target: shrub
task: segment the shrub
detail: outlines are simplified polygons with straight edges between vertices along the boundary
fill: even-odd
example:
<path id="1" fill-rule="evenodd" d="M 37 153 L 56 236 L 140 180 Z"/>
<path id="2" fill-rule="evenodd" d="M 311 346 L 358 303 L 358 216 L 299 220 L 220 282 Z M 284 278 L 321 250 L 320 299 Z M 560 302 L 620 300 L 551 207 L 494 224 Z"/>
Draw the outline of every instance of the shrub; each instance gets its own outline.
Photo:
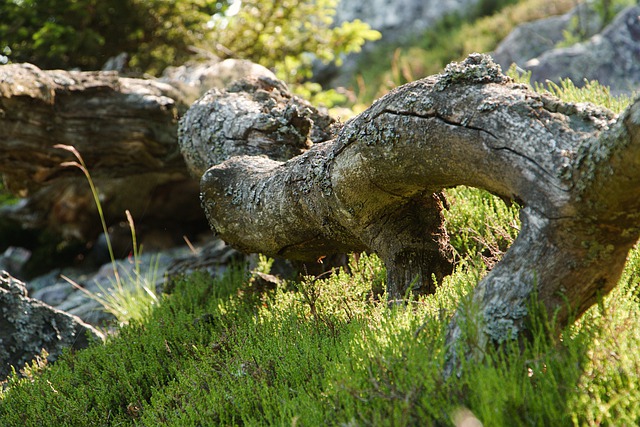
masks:
<path id="1" fill-rule="evenodd" d="M 301 83 L 311 76 L 311 65 L 313 60 L 340 62 L 343 54 L 358 51 L 365 42 L 379 38 L 380 34 L 358 20 L 332 27 L 337 0 L 310 1 L 280 0 L 274 2 L 211 0 L 180 0 L 176 1 L 156 0 L 79 0 L 71 2 L 64 0 L 0 0 L 3 19 L 0 23 L 0 57 L 15 62 L 31 62 L 42 68 L 63 68 L 100 69 L 108 58 L 125 52 L 131 55 L 129 64 L 134 71 L 158 74 L 168 65 L 180 63 L 193 56 L 193 47 L 214 51 L 220 56 L 248 59 L 274 69 L 279 77 L 288 82 Z M 310 86 L 307 91 L 318 90 Z"/>
<path id="2" fill-rule="evenodd" d="M 190 56 L 189 46 L 197 44 L 204 38 L 205 26 L 211 15 L 224 3 L 204 0 L 181 0 L 175 1 L 153 0 L 79 0 L 70 2 L 65 0 L 2 0 L 0 7 L 3 17 L 0 23 L 0 49 L 12 62 L 30 62 L 42 68 L 78 68 L 88 70 L 100 69 L 108 58 L 126 52 L 131 55 L 130 66 L 140 72 L 157 73 L 171 63 L 183 61 Z"/>

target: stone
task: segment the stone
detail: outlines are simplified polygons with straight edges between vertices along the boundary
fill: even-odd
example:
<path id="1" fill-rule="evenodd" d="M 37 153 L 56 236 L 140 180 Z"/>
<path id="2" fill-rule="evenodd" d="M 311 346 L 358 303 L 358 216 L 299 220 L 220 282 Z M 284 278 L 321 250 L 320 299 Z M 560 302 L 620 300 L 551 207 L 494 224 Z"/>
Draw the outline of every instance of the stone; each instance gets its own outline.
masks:
<path id="1" fill-rule="evenodd" d="M 31 251 L 22 247 L 9 246 L 0 257 L 0 270 L 5 270 L 15 277 L 21 273 L 22 269 L 31 256 Z"/>
<path id="2" fill-rule="evenodd" d="M 610 87 L 611 93 L 615 95 L 632 93 L 640 88 L 640 6 L 633 6 L 622 11 L 601 33 L 595 35 L 585 42 L 566 47 L 550 50 L 524 64 L 524 69 L 531 71 L 531 81 L 542 83 L 548 80 L 558 83 L 562 78 L 569 78 L 578 86 L 584 85 L 584 80 L 597 80 L 602 84 Z"/>
<path id="3" fill-rule="evenodd" d="M 373 0 L 366 2 L 359 0 L 340 0 L 336 10 L 336 23 L 341 23 L 358 19 L 369 24 L 372 29 L 380 31 L 385 41 L 397 41 L 422 32 L 431 26 L 447 14 L 462 13 L 477 5 L 478 0 L 455 0 L 435 1 L 413 0 L 401 0 L 390 2 L 386 0 Z"/>
<path id="4" fill-rule="evenodd" d="M 587 37 L 594 36 L 602 27 L 602 18 L 586 4 L 582 3 L 565 14 L 525 23 L 518 26 L 498 45 L 492 54 L 493 60 L 506 70 L 514 63 L 522 69 L 527 61 L 555 48 L 565 37 L 565 33 L 573 21 L 579 20 L 581 30 Z"/>
<path id="5" fill-rule="evenodd" d="M 229 246 L 221 240 L 214 238 L 192 247 L 190 251 L 185 251 L 178 253 L 172 262 L 167 265 L 166 274 L 166 280 L 156 288 L 156 293 L 171 293 L 174 288 L 176 279 L 187 276 L 196 272 L 203 272 L 213 277 L 222 277 L 228 270 L 231 265 L 237 265 L 245 261 L 246 256 Z"/>
<path id="6" fill-rule="evenodd" d="M 107 327 L 116 319 L 101 304 L 81 290 L 75 287 L 60 276 L 64 275 L 90 293 L 103 293 L 113 288 L 116 284 L 111 261 L 94 270 L 88 269 L 86 265 L 57 269 L 38 277 L 32 279 L 25 285 L 32 293 L 32 298 L 37 299 L 57 309 L 79 317 L 85 322 L 94 326 Z M 191 274 L 197 271 L 202 271 L 213 277 L 221 277 L 232 263 L 243 263 L 246 257 L 219 240 L 211 237 L 210 233 L 201 236 L 199 241 L 193 244 L 177 246 L 157 252 L 153 251 L 142 253 L 139 257 L 139 273 L 149 288 L 155 290 L 157 294 L 170 291 L 176 278 Z M 131 286 L 136 275 L 132 258 L 116 260 L 116 267 L 125 287 Z"/>
<path id="7" fill-rule="evenodd" d="M 340 0 L 336 8 L 335 24 L 339 25 L 344 22 L 359 20 L 369 24 L 371 28 L 380 32 L 383 36 L 379 41 L 366 43 L 363 47 L 362 52 L 369 52 L 379 43 L 397 44 L 406 41 L 423 33 L 447 15 L 454 14 L 464 14 L 479 3 L 479 0 L 445 0 L 435 1 L 413 0 L 373 0 L 365 2 L 358 0 Z M 352 75 L 355 71 L 358 59 L 361 53 L 352 53 L 342 59 L 342 64 L 339 68 L 332 64 L 315 64 L 314 69 L 314 80 L 326 86 L 334 87 L 349 86 Z"/>
<path id="8" fill-rule="evenodd" d="M 28 297 L 25 284 L 4 272 L 0 272 L 0 378 L 4 378 L 11 373 L 11 366 L 19 369 L 39 355 L 43 349 L 49 354 L 48 361 L 54 361 L 65 348 L 79 349 L 87 347 L 90 342 L 104 339 L 103 334 L 77 317 L 56 309 L 40 301 Z"/>
<path id="9" fill-rule="evenodd" d="M 67 282 L 63 281 L 59 281 L 51 286 L 46 287 L 37 291 L 32 294 L 32 297 L 52 306 L 56 306 L 60 304 L 67 299 L 69 295 L 73 292 L 73 286 Z"/>
<path id="10" fill-rule="evenodd" d="M 192 103 L 203 95 L 209 90 L 214 88 L 223 89 L 235 81 L 250 77 L 264 77 L 276 79 L 275 75 L 265 67 L 247 60 L 235 59 L 230 58 L 222 61 L 216 59 L 205 61 L 193 61 L 178 67 L 169 67 L 163 72 L 163 76 L 160 80 L 180 89 L 186 96 L 189 104 Z"/>

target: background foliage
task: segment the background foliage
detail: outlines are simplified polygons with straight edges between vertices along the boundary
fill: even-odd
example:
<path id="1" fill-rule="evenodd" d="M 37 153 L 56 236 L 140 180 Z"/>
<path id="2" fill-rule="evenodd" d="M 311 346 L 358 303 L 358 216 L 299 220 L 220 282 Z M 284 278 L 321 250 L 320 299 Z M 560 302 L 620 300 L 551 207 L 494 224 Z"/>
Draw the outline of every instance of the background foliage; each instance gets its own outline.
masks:
<path id="1" fill-rule="evenodd" d="M 188 48 L 203 41 L 205 25 L 213 14 L 227 6 L 225 2 L 206 0 L 180 0 L 176 1 L 154 0 L 0 0 L 1 19 L 0 24 L 0 50 L 14 62 L 30 62 L 44 69 L 60 68 L 64 69 L 77 68 L 88 70 L 100 69 L 108 58 L 127 51 L 131 57 L 130 64 L 136 71 L 156 73 L 170 63 L 182 61 L 191 55 Z"/>
<path id="2" fill-rule="evenodd" d="M 79 68 L 85 70 L 100 69 L 109 58 L 126 51 L 130 56 L 129 65 L 133 71 L 159 74 L 167 65 L 180 64 L 194 55 L 194 47 L 212 51 L 219 56 L 252 60 L 274 70 L 278 77 L 288 82 L 299 83 L 310 77 L 313 60 L 340 62 L 342 55 L 359 50 L 366 41 L 379 38 L 380 34 L 361 21 L 348 22 L 332 27 L 337 0 L 300 1 L 296 0 L 277 0 L 270 2 L 255 0 L 236 1 L 228 0 L 0 0 L 0 54 L 14 62 L 30 62 L 42 68 Z"/>
<path id="3" fill-rule="evenodd" d="M 212 36 L 217 53 L 221 56 L 228 56 L 247 59 L 275 70 L 277 77 L 288 82 L 302 82 L 312 76 L 312 66 L 314 61 L 319 60 L 326 63 L 334 61 L 340 66 L 343 55 L 360 51 L 361 46 L 367 41 L 380 39 L 380 33 L 370 29 L 369 25 L 358 20 L 343 23 L 332 28 L 337 0 L 320 0 L 310 1 L 288 0 L 276 0 L 269 2 L 258 0 L 243 0 L 237 14 L 231 17 L 221 16 L 214 20 Z"/>

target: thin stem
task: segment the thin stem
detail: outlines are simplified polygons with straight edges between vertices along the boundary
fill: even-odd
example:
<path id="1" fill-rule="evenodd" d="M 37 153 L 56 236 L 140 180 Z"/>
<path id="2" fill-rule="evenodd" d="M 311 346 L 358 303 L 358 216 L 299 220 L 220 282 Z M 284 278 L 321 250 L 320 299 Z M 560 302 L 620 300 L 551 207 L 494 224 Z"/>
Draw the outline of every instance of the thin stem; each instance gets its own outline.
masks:
<path id="1" fill-rule="evenodd" d="M 97 208 L 109 253 L 115 279 L 119 288 L 122 288 L 122 284 L 115 260 L 113 249 L 100 200 L 99 199 L 99 195 L 90 174 L 82 157 L 75 147 L 62 144 L 58 144 L 53 147 L 61 149 L 71 152 L 79 162 L 67 162 L 61 163 L 61 166 L 73 166 L 79 168 L 84 174 L 89 184 L 94 201 Z M 134 251 L 135 249 L 135 241 L 134 243 Z"/>

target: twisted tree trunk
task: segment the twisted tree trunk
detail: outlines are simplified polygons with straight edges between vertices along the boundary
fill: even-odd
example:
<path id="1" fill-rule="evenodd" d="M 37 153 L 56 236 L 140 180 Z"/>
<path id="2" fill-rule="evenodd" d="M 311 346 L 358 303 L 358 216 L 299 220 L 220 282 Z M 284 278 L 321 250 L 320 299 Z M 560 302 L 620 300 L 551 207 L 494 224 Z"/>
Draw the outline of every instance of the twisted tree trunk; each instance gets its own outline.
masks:
<path id="1" fill-rule="evenodd" d="M 562 328 L 571 315 L 579 315 L 617 284 L 628 252 L 640 235 L 640 102 L 636 102 L 618 118 L 608 110 L 585 104 L 571 104 L 531 91 L 527 86 L 513 83 L 488 56 L 473 54 L 462 63 L 449 65 L 444 73 L 405 85 L 379 100 L 365 112 L 346 123 L 334 139 L 312 146 L 308 151 L 286 162 L 253 156 L 235 156 L 208 169 L 201 180 L 202 202 L 211 225 L 225 240 L 243 250 L 295 258 L 315 257 L 334 252 L 366 250 L 380 254 L 388 269 L 388 292 L 391 298 L 402 297 L 411 287 L 423 292 L 433 292 L 432 275 L 439 277 L 449 272 L 447 237 L 441 224 L 441 189 L 458 185 L 474 186 L 521 202 L 522 232 L 499 264 L 477 285 L 473 298 L 484 318 L 484 340 L 499 342 L 518 336 L 525 328 L 529 302 L 533 293 Z M 188 120 L 182 121 L 181 140 L 189 142 L 191 131 Z M 450 342 L 459 339 L 458 318 L 450 327 Z M 243 103 L 238 103 L 232 114 L 242 114 Z M 213 121 L 226 118 L 212 114 Z"/>

